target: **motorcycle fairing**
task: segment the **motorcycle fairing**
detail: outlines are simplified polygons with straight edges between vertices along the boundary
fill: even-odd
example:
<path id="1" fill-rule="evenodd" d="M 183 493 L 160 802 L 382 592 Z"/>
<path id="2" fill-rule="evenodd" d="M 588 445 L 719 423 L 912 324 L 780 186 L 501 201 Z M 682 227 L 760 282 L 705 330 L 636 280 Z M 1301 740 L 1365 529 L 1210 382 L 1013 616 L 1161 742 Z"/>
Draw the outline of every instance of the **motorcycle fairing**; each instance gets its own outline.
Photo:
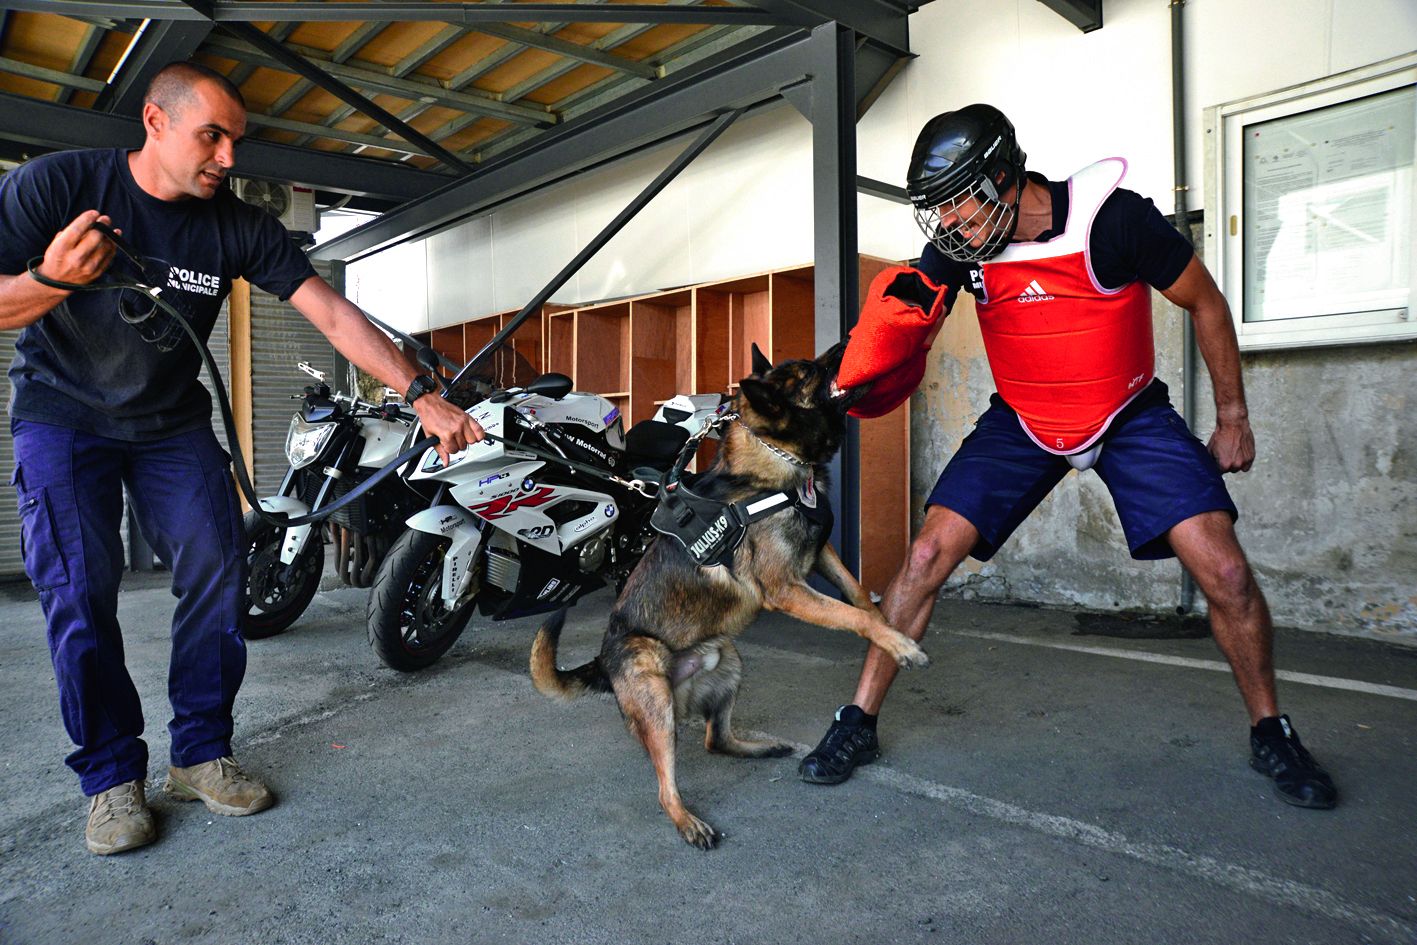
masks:
<path id="1" fill-rule="evenodd" d="M 524 545 L 518 549 L 519 569 L 516 591 L 508 596 L 480 595 L 479 606 L 482 613 L 498 621 L 551 612 L 572 605 L 585 595 L 604 586 L 604 580 L 598 576 L 566 565 L 560 556 Z"/>
<path id="2" fill-rule="evenodd" d="M 451 538 L 451 543 L 444 555 L 441 592 L 445 606 L 451 609 L 466 591 L 483 538 L 483 532 L 477 519 L 464 509 L 449 505 L 441 505 L 418 512 L 406 521 L 410 529 Z"/>

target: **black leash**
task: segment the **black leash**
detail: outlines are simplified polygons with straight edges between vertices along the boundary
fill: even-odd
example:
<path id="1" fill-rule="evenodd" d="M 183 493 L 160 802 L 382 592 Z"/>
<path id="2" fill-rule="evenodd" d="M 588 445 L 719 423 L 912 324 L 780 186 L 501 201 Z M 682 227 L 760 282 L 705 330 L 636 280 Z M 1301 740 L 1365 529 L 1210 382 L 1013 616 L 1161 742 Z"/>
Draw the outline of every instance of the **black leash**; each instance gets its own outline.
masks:
<path id="1" fill-rule="evenodd" d="M 120 315 L 149 341 L 165 351 L 174 349 L 184 333 L 196 347 L 216 390 L 234 471 L 241 491 L 261 519 L 276 527 L 285 528 L 322 521 L 361 497 L 402 466 L 438 443 L 437 436 L 428 436 L 414 444 L 338 500 L 306 515 L 291 518 L 280 513 L 271 513 L 261 507 L 241 452 L 226 388 L 209 349 L 180 311 L 163 297 L 162 276 L 115 231 L 105 224 L 95 222 L 90 226 L 104 235 L 143 277 L 146 281 L 107 280 L 100 283 L 80 284 L 51 279 L 37 271 L 43 257 L 32 258 L 27 267 L 30 276 L 43 285 L 65 291 L 136 291 L 151 300 L 154 306 L 145 313 L 120 306 Z M 486 439 L 631 490 L 647 497 L 656 495 L 652 486 L 639 479 L 627 480 L 589 465 L 484 431 Z M 168 317 L 166 323 L 149 326 L 159 310 Z M 543 429 L 545 425 L 525 417 L 535 429 Z M 446 397 L 449 390 L 446 386 L 440 395 Z"/>
<path id="2" fill-rule="evenodd" d="M 130 309 L 125 312 L 120 305 L 120 315 L 128 322 L 138 328 L 143 337 L 166 351 L 172 350 L 181 336 L 173 331 L 184 333 L 196 347 L 216 391 L 234 471 L 239 487 L 253 510 L 263 520 L 274 527 L 285 528 L 319 522 L 363 496 L 403 465 L 438 443 L 437 436 L 426 437 L 400 454 L 387 465 L 334 502 L 314 512 L 294 518 L 264 510 L 252 484 L 242 453 L 226 388 L 210 351 L 183 314 L 162 296 L 161 275 L 156 276 L 148 261 L 135 252 L 125 240 L 108 225 L 96 222 L 90 226 L 108 238 L 147 281 L 108 280 L 89 284 L 68 283 L 52 279 L 38 272 L 42 257 L 30 260 L 27 267 L 30 276 L 43 285 L 65 291 L 95 291 L 128 290 L 140 293 L 153 301 L 153 307 L 146 314 Z M 145 332 L 141 329 L 159 310 L 168 317 L 168 323 Z"/>

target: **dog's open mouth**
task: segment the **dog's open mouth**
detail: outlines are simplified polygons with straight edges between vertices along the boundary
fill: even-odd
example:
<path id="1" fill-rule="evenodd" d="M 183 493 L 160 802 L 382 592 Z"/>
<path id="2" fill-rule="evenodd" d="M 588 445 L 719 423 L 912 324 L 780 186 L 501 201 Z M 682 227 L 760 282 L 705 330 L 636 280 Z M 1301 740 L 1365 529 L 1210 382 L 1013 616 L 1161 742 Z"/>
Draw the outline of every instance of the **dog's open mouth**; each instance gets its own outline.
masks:
<path id="1" fill-rule="evenodd" d="M 845 388 L 839 387 L 835 378 L 830 381 L 829 394 L 829 400 L 834 404 L 843 409 L 849 409 L 857 403 L 869 393 L 872 385 L 869 381 L 863 384 Z"/>

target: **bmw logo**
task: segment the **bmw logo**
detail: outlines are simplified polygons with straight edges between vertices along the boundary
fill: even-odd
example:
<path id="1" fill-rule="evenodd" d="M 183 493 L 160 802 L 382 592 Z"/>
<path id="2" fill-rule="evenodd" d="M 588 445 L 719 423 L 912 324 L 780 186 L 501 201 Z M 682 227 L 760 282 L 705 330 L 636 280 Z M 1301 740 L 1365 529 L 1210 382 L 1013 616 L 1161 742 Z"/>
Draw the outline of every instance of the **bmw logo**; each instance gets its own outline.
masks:
<path id="1" fill-rule="evenodd" d="M 525 478 L 521 484 L 522 491 L 527 492 L 533 491 L 535 487 L 535 481 L 531 478 Z"/>
<path id="2" fill-rule="evenodd" d="M 612 504 L 604 506 L 604 513 L 607 518 L 613 518 L 616 514 L 616 506 Z"/>

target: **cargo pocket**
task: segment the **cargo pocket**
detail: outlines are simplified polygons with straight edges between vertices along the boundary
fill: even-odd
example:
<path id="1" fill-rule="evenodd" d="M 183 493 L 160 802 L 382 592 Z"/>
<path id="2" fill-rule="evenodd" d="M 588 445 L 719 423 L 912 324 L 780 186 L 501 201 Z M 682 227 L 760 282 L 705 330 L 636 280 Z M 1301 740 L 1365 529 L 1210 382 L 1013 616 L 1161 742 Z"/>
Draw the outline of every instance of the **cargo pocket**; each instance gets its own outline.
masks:
<path id="1" fill-rule="evenodd" d="M 21 551 L 27 572 L 37 591 L 44 591 L 67 584 L 69 576 L 61 545 L 58 540 L 45 487 L 29 491 L 17 489 L 21 529 Z"/>

